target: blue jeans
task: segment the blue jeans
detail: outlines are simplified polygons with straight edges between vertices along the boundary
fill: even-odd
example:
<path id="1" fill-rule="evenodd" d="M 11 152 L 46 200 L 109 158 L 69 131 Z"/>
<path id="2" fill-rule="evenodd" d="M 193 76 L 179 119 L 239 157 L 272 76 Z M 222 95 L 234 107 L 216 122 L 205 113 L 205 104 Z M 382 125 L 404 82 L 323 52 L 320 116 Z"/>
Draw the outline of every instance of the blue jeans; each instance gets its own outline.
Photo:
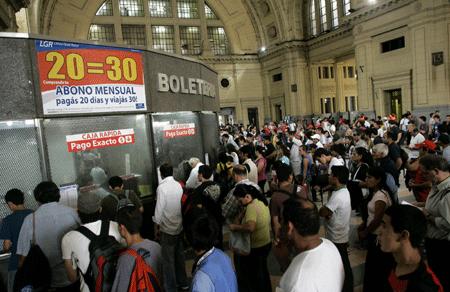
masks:
<path id="1" fill-rule="evenodd" d="M 176 235 L 172 235 L 161 232 L 161 238 L 160 242 L 162 251 L 162 263 L 163 267 L 164 283 L 164 287 L 166 292 L 176 292 L 178 291 L 177 287 L 188 287 L 189 285 L 186 273 L 185 264 L 184 250 L 183 243 L 183 238 L 182 233 Z"/>

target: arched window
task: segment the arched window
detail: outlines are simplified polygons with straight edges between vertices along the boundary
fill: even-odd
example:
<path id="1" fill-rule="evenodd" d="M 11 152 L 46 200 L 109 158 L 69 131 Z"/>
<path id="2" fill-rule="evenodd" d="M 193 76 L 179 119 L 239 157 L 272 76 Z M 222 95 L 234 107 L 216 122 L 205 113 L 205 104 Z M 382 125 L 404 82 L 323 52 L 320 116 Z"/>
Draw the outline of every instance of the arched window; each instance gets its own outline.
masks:
<path id="1" fill-rule="evenodd" d="M 317 31 L 316 16 L 315 1 L 313 0 L 311 0 L 310 5 L 310 26 L 311 30 L 310 32 L 312 36 L 317 35 Z"/>
<path id="2" fill-rule="evenodd" d="M 99 8 L 95 15 L 88 34 L 88 39 L 103 42 L 113 42 L 117 41 L 121 43 L 188 55 L 201 55 L 207 46 L 214 55 L 225 55 L 230 54 L 229 44 L 223 24 L 212 9 L 206 3 L 195 0 L 106 0 Z M 115 7 L 119 8 L 117 12 Z"/>

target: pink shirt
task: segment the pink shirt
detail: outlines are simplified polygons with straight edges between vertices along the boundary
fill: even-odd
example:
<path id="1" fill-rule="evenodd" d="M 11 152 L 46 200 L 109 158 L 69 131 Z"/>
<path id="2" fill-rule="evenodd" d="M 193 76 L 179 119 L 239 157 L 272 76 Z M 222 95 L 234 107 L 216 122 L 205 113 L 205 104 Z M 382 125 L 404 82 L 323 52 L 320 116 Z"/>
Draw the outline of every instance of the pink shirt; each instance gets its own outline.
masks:
<path id="1" fill-rule="evenodd" d="M 258 182 L 261 181 L 265 180 L 267 179 L 266 172 L 266 168 L 267 162 L 265 158 L 263 156 L 255 161 L 258 168 Z M 261 171 L 259 171 L 260 165 L 263 165 L 263 167 Z"/>

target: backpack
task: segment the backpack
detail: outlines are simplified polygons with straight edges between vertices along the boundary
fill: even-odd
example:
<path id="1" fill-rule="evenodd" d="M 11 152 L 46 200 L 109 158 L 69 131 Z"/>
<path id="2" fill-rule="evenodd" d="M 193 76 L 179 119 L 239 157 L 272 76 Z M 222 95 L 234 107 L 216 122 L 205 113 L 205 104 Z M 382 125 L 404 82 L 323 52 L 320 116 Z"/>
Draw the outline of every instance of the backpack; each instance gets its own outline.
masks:
<path id="1" fill-rule="evenodd" d="M 153 269 L 145 262 L 144 258 L 150 255 L 150 253 L 144 249 L 140 249 L 137 251 L 133 249 L 128 249 L 120 253 L 123 254 L 127 254 L 131 256 L 135 259 L 135 264 L 133 270 L 131 274 L 129 287 L 127 292 L 139 292 L 137 291 L 146 292 L 161 292 L 162 290 L 160 283 Z"/>
<path id="2" fill-rule="evenodd" d="M 33 230 L 32 241 L 29 252 L 26 257 L 22 266 L 17 271 L 16 275 L 15 275 L 13 291 L 20 291 L 27 286 L 31 286 L 34 291 L 47 291 L 51 284 L 52 273 L 50 265 L 48 259 L 38 244 L 36 244 L 35 231 L 35 212 L 32 216 L 33 220 Z"/>
<path id="3" fill-rule="evenodd" d="M 120 244 L 114 237 L 109 235 L 110 221 L 103 221 L 102 219 L 100 235 L 96 235 L 86 227 L 82 226 L 75 230 L 82 234 L 90 240 L 89 248 L 90 260 L 89 266 L 86 272 L 83 276 L 85 282 L 88 286 L 91 292 L 102 292 L 111 291 L 116 272 L 116 267 L 119 254 L 123 248 Z"/>

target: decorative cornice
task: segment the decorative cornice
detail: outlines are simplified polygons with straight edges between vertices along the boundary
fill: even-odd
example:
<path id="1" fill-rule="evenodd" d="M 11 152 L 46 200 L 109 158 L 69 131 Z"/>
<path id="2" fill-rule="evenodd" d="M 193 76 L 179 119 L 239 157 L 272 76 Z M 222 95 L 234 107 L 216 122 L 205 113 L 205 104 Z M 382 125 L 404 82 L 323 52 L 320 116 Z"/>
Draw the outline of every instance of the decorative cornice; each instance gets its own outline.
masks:
<path id="1" fill-rule="evenodd" d="M 289 40 L 291 41 L 286 41 L 278 43 L 269 47 L 265 52 L 261 52 L 260 51 L 259 56 L 261 60 L 265 60 L 269 59 L 274 56 L 278 56 L 283 52 L 287 50 L 296 49 L 303 50 L 307 49 L 306 42 L 302 40 Z"/>
<path id="2" fill-rule="evenodd" d="M 367 6 L 363 8 L 357 10 L 347 16 L 343 17 L 342 22 L 345 26 L 345 24 L 349 25 L 354 26 L 359 23 L 372 19 L 381 15 L 397 9 L 410 4 L 418 0 L 387 0 L 380 3 L 372 5 Z"/>
<path id="3" fill-rule="evenodd" d="M 307 41 L 307 44 L 309 48 L 315 48 L 320 46 L 324 44 L 329 44 L 330 41 L 332 41 L 346 37 L 352 34 L 353 29 L 353 25 L 349 24 L 342 24 L 339 28 L 326 33 L 324 33 Z"/>
<path id="4" fill-rule="evenodd" d="M 199 56 L 198 59 L 199 60 L 206 63 L 220 63 L 224 64 L 237 63 L 259 63 L 259 58 L 257 54 L 247 54 L 245 55 L 234 55 L 212 56 Z"/>

